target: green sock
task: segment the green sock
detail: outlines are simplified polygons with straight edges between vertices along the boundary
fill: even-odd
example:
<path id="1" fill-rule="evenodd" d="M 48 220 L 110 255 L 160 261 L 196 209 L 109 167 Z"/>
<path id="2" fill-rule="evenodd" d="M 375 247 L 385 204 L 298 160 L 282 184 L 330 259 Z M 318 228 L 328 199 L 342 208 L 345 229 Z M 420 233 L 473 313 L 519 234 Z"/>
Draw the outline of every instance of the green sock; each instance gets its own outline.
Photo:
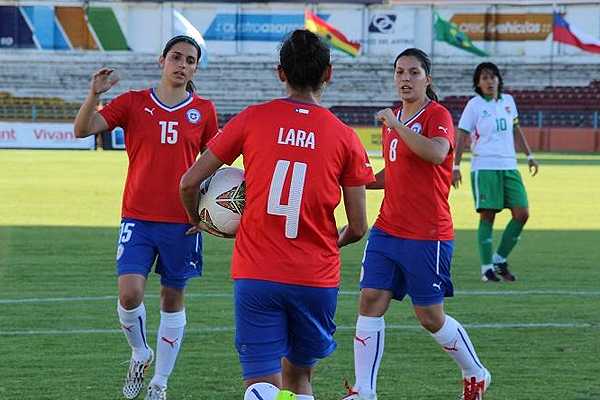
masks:
<path id="1" fill-rule="evenodd" d="M 493 225 L 487 221 L 482 220 L 480 219 L 478 230 L 478 242 L 481 265 L 487 265 L 492 264 L 492 237 Z"/>
<path id="2" fill-rule="evenodd" d="M 523 229 L 524 225 L 519 221 L 512 218 L 507 225 L 503 233 L 501 241 L 497 251 L 498 255 L 506 259 L 510 253 L 520 239 L 520 235 Z"/>

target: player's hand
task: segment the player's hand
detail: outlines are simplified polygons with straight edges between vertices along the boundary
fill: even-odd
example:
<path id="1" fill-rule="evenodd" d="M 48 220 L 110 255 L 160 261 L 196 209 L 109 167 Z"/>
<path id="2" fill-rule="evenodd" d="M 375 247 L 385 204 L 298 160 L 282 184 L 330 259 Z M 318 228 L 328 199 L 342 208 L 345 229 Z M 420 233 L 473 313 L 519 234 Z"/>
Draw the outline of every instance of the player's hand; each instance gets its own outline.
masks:
<path id="1" fill-rule="evenodd" d="M 455 169 L 452 173 L 452 186 L 457 190 L 462 182 L 462 177 L 461 172 L 459 169 Z"/>
<path id="2" fill-rule="evenodd" d="M 528 166 L 531 176 L 536 176 L 538 172 L 539 168 L 539 164 L 535 159 L 531 158 L 528 161 Z"/>
<path id="3" fill-rule="evenodd" d="M 223 238 L 234 238 L 236 235 L 228 235 L 218 231 L 212 228 L 208 225 L 201 221 L 199 221 L 191 224 L 193 225 L 186 231 L 186 235 L 194 235 L 203 231 L 215 236 Z"/>
<path id="4" fill-rule="evenodd" d="M 90 88 L 92 92 L 96 95 L 102 94 L 107 91 L 111 88 L 119 81 L 119 77 L 114 69 L 106 68 L 102 68 L 95 73 L 92 77 Z"/>
<path id="5" fill-rule="evenodd" d="M 393 109 L 387 108 L 385 109 L 380 111 L 376 113 L 376 119 L 380 121 L 386 125 L 387 127 L 391 128 L 395 127 L 393 126 L 398 123 L 398 121 L 392 110 Z"/>

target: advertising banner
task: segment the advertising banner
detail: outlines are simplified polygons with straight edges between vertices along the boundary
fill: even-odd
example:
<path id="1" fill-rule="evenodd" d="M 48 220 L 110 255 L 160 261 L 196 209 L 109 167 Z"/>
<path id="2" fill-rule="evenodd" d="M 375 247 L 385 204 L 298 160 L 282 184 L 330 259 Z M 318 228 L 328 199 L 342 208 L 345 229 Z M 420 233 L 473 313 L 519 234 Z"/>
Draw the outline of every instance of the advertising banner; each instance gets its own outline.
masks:
<path id="1" fill-rule="evenodd" d="M 492 14 L 488 13 L 484 14 L 469 14 L 462 13 L 453 15 L 450 21 L 458 26 L 460 30 L 468 35 L 471 40 L 481 41 L 484 40 L 489 41 L 493 40 L 500 41 L 545 41 L 552 32 L 553 20 L 553 13 L 547 13 L 502 14 L 498 13 Z"/>
<path id="2" fill-rule="evenodd" d="M 93 136 L 82 139 L 75 138 L 72 124 L 56 123 L 20 123 L 0 122 L 0 148 L 24 148 L 47 149 L 95 149 L 95 137 Z"/>

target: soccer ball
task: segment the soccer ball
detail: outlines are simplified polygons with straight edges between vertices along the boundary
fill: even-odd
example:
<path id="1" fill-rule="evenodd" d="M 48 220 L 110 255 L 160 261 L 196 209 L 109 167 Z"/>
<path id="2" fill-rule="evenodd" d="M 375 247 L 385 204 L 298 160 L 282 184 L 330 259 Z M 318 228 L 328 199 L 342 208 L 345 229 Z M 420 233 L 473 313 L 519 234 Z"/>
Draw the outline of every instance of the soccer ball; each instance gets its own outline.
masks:
<path id="1" fill-rule="evenodd" d="M 230 167 L 226 167 L 218 170 L 200 185 L 200 197 L 198 211 L 199 209 L 200 220 L 213 229 L 218 232 L 228 236 L 233 236 L 237 231 L 243 211 L 245 203 L 245 188 L 244 173 L 241 169 Z"/>
<path id="2" fill-rule="evenodd" d="M 269 383 L 263 382 L 259 382 L 249 386 L 246 391 L 244 396 L 244 400 L 295 400 L 296 396 L 292 392 L 285 390 L 280 390 L 275 386 Z"/>

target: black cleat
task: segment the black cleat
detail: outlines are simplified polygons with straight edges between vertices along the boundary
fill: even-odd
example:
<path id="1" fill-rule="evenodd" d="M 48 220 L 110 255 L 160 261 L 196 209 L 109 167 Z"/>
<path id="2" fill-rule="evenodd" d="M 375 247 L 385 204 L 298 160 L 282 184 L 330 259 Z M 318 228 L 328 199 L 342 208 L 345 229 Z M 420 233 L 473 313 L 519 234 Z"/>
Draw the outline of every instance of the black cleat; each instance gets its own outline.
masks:
<path id="1" fill-rule="evenodd" d="M 481 278 L 483 282 L 489 282 L 487 281 L 496 282 L 500 282 L 500 278 L 497 277 L 494 271 L 494 269 L 490 268 L 489 268 L 482 274 Z"/>
<path id="2" fill-rule="evenodd" d="M 512 282 L 516 281 L 516 276 L 511 273 L 508 269 L 508 265 L 506 261 L 501 263 L 494 263 L 494 267 L 495 273 L 496 273 L 501 276 L 503 280 L 510 282 Z"/>

